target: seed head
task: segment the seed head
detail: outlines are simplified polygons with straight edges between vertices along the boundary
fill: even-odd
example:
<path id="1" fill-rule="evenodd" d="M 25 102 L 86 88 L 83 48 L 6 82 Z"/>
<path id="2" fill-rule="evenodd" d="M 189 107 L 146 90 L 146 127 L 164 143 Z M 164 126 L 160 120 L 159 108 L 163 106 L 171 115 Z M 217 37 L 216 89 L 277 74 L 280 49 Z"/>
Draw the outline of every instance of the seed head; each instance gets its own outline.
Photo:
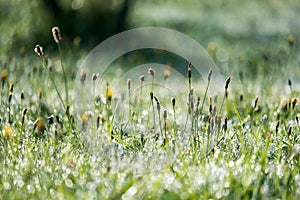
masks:
<path id="1" fill-rule="evenodd" d="M 292 105 L 293 110 L 298 102 L 298 99 L 297 98 L 293 98 L 291 101 Z"/>
<path id="2" fill-rule="evenodd" d="M 12 92 L 10 92 L 9 95 L 8 102 L 10 103 L 12 99 Z"/>
<path id="3" fill-rule="evenodd" d="M 154 77 L 155 73 L 155 71 L 151 68 L 149 68 L 148 73 L 150 76 Z"/>
<path id="4" fill-rule="evenodd" d="M 291 79 L 288 79 L 288 84 L 291 88 L 292 85 L 292 83 Z"/>
<path id="5" fill-rule="evenodd" d="M 143 75 L 142 74 L 139 78 L 140 81 L 143 82 L 145 81 L 145 76 Z"/>
<path id="6" fill-rule="evenodd" d="M 227 90 L 230 82 L 232 78 L 233 77 L 229 76 L 226 81 L 225 88 Z"/>
<path id="7" fill-rule="evenodd" d="M 38 44 L 37 44 L 34 49 L 34 52 L 39 56 L 43 56 L 44 55 L 43 48 L 43 47 Z"/>
<path id="8" fill-rule="evenodd" d="M 49 125 L 53 124 L 54 122 L 54 116 L 52 115 L 47 118 Z"/>
<path id="9" fill-rule="evenodd" d="M 131 79 L 128 79 L 127 82 L 128 90 L 132 89 L 131 88 Z"/>
<path id="10" fill-rule="evenodd" d="M 8 74 L 6 69 L 4 69 L 1 73 L 1 79 L 2 83 L 5 82 L 6 79 Z"/>
<path id="11" fill-rule="evenodd" d="M 278 133 L 280 122 L 278 121 L 277 120 L 275 128 L 275 132 Z"/>
<path id="12" fill-rule="evenodd" d="M 168 119 L 167 118 L 167 111 L 168 110 L 164 109 L 163 116 L 164 120 Z"/>
<path id="13" fill-rule="evenodd" d="M 92 75 L 92 80 L 95 81 L 96 81 L 99 76 L 99 73 L 95 74 L 94 72 Z"/>
<path id="14" fill-rule="evenodd" d="M 175 107 L 176 100 L 174 99 L 176 98 L 172 98 L 171 102 L 172 100 L 172 106 Z"/>
<path id="15" fill-rule="evenodd" d="M 59 43 L 59 42 L 61 39 L 60 31 L 59 27 L 53 27 L 52 30 L 52 34 L 55 42 L 58 43 Z"/>
<path id="16" fill-rule="evenodd" d="M 12 94 L 14 87 L 14 86 L 11 82 L 9 86 L 9 90 Z"/>
<path id="17" fill-rule="evenodd" d="M 208 82 L 210 82 L 212 74 L 212 70 L 210 69 L 208 73 Z"/>
<path id="18" fill-rule="evenodd" d="M 225 116 L 224 123 L 224 131 L 227 131 L 228 118 L 229 117 Z"/>
<path id="19" fill-rule="evenodd" d="M 24 93 L 25 92 L 21 91 L 21 95 L 20 96 L 21 100 L 24 100 Z"/>

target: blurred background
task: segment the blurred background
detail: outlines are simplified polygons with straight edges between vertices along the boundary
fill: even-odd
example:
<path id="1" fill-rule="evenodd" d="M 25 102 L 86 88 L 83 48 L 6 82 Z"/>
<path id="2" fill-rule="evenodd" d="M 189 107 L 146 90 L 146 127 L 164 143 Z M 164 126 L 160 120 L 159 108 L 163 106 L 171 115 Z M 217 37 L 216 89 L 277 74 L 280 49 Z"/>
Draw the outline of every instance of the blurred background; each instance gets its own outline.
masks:
<path id="1" fill-rule="evenodd" d="M 259 43 L 270 38 L 283 36 L 285 38 L 288 33 L 298 34 L 300 29 L 299 11 L 300 9 L 300 1 L 290 0 L 282 1 L 274 0 L 247 0 L 243 1 L 233 0 L 224 1 L 220 0 L 203 0 L 201 1 L 195 0 L 83 0 L 0 0 L 0 28 L 1 32 L 0 39 L 2 46 L 9 46 L 13 47 L 23 45 L 32 45 L 37 42 L 49 43 L 52 38 L 48 36 L 53 26 L 56 25 L 60 27 L 63 33 L 64 38 L 71 42 L 77 42 L 84 46 L 90 47 L 121 31 L 136 27 L 147 26 L 154 26 L 171 28 L 182 32 L 204 43 L 211 41 L 226 43 L 235 42 L 236 44 L 251 40 L 255 43 Z"/>
<path id="2" fill-rule="evenodd" d="M 33 46 L 38 43 L 50 50 L 54 44 L 51 34 L 51 28 L 59 25 L 65 42 L 71 47 L 77 47 L 88 51 L 107 38 L 122 31 L 137 27 L 150 26 L 164 27 L 177 30 L 195 39 L 207 49 L 212 52 L 212 56 L 220 64 L 230 56 L 242 60 L 248 60 L 247 65 L 251 65 L 253 70 L 259 61 L 253 59 L 258 57 L 267 60 L 271 60 L 279 55 L 286 56 L 289 52 L 288 37 L 292 34 L 294 43 L 299 43 L 300 27 L 299 13 L 300 7 L 300 1 L 290 0 L 281 1 L 277 0 L 229 0 L 225 1 L 221 0 L 145 0 L 9 0 L 0 0 L 0 41 L 1 45 L 0 54 L 1 61 L 9 55 L 32 53 Z M 278 63 L 278 59 L 273 61 Z M 300 63 L 300 55 L 298 59 Z"/>

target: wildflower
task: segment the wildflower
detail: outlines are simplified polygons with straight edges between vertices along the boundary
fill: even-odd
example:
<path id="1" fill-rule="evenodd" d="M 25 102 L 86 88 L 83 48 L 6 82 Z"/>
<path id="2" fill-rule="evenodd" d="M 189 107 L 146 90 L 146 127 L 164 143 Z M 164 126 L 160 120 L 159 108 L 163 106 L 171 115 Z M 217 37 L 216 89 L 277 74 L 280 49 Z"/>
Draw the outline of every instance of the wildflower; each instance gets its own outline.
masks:
<path id="1" fill-rule="evenodd" d="M 38 93 L 39 101 L 42 97 L 43 92 L 42 89 L 40 89 L 39 88 Z"/>
<path id="2" fill-rule="evenodd" d="M 7 77 L 8 74 L 6 69 L 5 69 L 1 72 L 1 76 L 2 88 L 4 87 L 5 79 L 6 81 Z"/>
<path id="3" fill-rule="evenodd" d="M 3 129 L 3 134 L 5 138 L 11 138 L 13 135 L 14 131 L 12 127 L 10 126 L 12 125 L 5 125 Z"/>
<path id="4" fill-rule="evenodd" d="M 148 73 L 150 76 L 154 77 L 155 73 L 155 71 L 151 68 L 149 68 Z"/>
<path id="5" fill-rule="evenodd" d="M 43 47 L 38 44 L 37 44 L 34 49 L 34 52 L 39 56 L 43 56 L 44 55 L 43 48 Z"/>
<path id="6" fill-rule="evenodd" d="M 298 102 L 298 99 L 297 98 L 293 98 L 291 101 L 292 105 L 293 110 Z"/>
<path id="7" fill-rule="evenodd" d="M 169 69 L 165 69 L 164 72 L 164 80 L 165 80 L 170 76 L 171 72 Z"/>
<path id="8" fill-rule="evenodd" d="M 110 102 L 111 102 L 112 97 L 113 93 L 112 89 L 108 88 L 106 90 L 106 100 Z"/>
<path id="9" fill-rule="evenodd" d="M 52 34 L 55 42 L 58 43 L 59 43 L 59 42 L 61 39 L 60 31 L 59 27 L 53 27 L 52 30 Z"/>
<path id="10" fill-rule="evenodd" d="M 46 129 L 45 123 L 43 119 L 42 118 L 38 118 L 34 123 L 34 130 L 36 130 L 39 134 L 44 132 Z"/>

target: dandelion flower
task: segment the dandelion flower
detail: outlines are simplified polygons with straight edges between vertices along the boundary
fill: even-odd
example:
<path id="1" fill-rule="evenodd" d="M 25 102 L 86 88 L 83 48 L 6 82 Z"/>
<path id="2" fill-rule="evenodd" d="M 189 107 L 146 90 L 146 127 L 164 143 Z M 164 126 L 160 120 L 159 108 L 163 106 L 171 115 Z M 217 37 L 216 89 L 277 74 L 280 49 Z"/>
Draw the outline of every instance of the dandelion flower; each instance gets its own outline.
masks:
<path id="1" fill-rule="evenodd" d="M 3 134 L 5 138 L 11 138 L 13 135 L 14 131 L 12 127 L 10 126 L 12 125 L 5 125 L 3 129 Z"/>
<path id="2" fill-rule="evenodd" d="M 112 98 L 113 93 L 112 89 L 108 88 L 107 87 L 106 94 L 106 100 L 110 102 Z"/>

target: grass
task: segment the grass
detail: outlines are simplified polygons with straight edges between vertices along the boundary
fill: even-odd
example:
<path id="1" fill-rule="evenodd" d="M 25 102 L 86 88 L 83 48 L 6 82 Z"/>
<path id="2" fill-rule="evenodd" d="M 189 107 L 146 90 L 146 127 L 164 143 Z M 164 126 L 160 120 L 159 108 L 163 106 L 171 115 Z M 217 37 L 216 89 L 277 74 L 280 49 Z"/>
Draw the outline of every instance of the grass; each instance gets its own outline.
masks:
<path id="1" fill-rule="evenodd" d="M 197 84 L 192 78 L 192 65 L 186 66 L 188 88 L 172 100 L 156 87 L 154 72 L 135 78 L 140 85 L 137 92 L 132 91 L 133 81 L 127 81 L 130 85 L 125 93 L 129 98 L 115 100 L 116 95 L 108 83 L 97 95 L 95 91 L 95 82 L 90 86 L 93 98 L 93 110 L 82 113 L 62 105 L 75 104 L 66 99 L 74 81 L 71 70 L 72 56 L 58 57 L 51 58 L 51 52 L 47 55 L 48 59 L 41 61 L 37 56 L 17 57 L 2 70 L 1 79 L 3 86 L 1 90 L 0 127 L 2 134 L 0 138 L 0 199 L 121 199 L 278 199 L 296 199 L 300 197 L 299 155 L 300 151 L 299 136 L 299 115 L 297 82 L 287 76 L 286 70 L 292 70 L 300 48 L 289 39 L 275 41 L 272 48 L 256 53 L 250 52 L 238 58 L 231 58 L 230 62 L 234 66 L 246 66 L 261 70 L 259 75 L 245 76 L 250 73 L 235 67 L 224 85 L 224 93 L 216 99 L 209 96 L 211 72 L 208 72 L 208 84 L 204 91 L 198 91 Z M 277 67 L 290 66 L 271 74 L 267 70 L 270 65 Z M 286 52 L 277 57 L 277 49 L 285 45 Z M 83 72 L 82 83 L 92 76 Z M 62 60 L 64 68 L 53 60 Z M 188 105 L 182 106 L 179 101 L 187 101 Z M 270 77 L 276 78 L 279 82 L 269 81 Z M 144 79 L 150 79 L 148 86 Z M 16 73 L 12 72 L 14 68 L 18 69 Z M 67 47 L 61 45 L 62 50 Z M 93 77 L 95 81 L 99 78 Z"/>

